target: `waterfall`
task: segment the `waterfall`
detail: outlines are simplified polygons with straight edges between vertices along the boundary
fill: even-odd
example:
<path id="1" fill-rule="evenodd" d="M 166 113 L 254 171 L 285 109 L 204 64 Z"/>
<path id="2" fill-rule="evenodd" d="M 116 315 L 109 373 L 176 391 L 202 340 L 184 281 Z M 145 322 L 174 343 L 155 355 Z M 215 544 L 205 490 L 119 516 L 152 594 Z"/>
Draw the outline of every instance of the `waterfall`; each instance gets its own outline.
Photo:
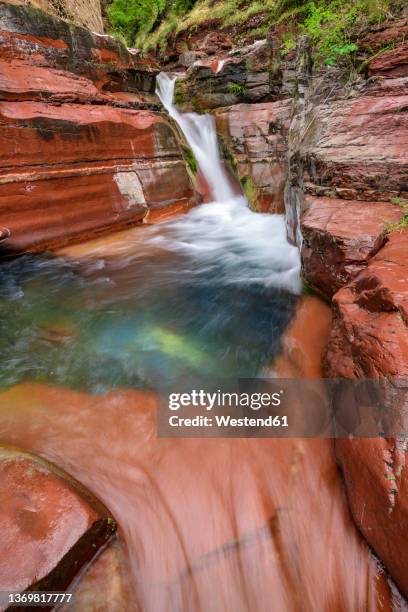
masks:
<path id="1" fill-rule="evenodd" d="M 170 76 L 165 73 L 160 73 L 157 78 L 157 86 L 156 93 L 169 114 L 179 125 L 192 151 L 202 173 L 209 187 L 214 201 L 228 201 L 236 197 L 232 189 L 231 184 L 221 161 L 218 145 L 214 117 L 208 114 L 182 113 L 177 109 L 173 102 L 173 96 L 177 76 Z"/>
<path id="2" fill-rule="evenodd" d="M 177 122 L 193 152 L 201 171 L 208 185 L 213 202 L 196 208 L 184 217 L 168 223 L 165 231 L 161 231 L 155 240 L 163 247 L 171 251 L 182 253 L 195 263 L 196 269 L 210 269 L 216 278 L 223 278 L 223 282 L 245 286 L 257 284 L 297 293 L 301 291 L 300 274 L 300 261 L 298 249 L 287 242 L 286 229 L 283 215 L 258 213 L 251 211 L 243 194 L 237 195 L 233 190 L 222 162 L 218 146 L 214 117 L 208 114 L 182 113 L 174 106 L 173 99 L 176 77 L 161 73 L 157 77 L 156 93 L 170 116 Z"/>

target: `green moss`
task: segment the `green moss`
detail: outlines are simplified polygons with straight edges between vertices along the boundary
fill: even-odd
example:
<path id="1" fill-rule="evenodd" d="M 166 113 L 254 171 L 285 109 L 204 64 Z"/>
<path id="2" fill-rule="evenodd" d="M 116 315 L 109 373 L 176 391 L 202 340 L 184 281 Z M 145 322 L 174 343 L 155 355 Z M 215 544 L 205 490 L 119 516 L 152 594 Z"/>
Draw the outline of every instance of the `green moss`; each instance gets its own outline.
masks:
<path id="1" fill-rule="evenodd" d="M 198 168 L 198 163 L 190 147 L 189 148 L 186 144 L 182 144 L 182 149 L 183 157 L 193 175 L 197 174 Z"/>
<path id="2" fill-rule="evenodd" d="M 243 187 L 244 193 L 248 201 L 249 205 L 252 210 L 257 211 L 258 205 L 259 196 L 259 192 L 253 180 L 252 176 L 249 175 L 240 181 Z"/>

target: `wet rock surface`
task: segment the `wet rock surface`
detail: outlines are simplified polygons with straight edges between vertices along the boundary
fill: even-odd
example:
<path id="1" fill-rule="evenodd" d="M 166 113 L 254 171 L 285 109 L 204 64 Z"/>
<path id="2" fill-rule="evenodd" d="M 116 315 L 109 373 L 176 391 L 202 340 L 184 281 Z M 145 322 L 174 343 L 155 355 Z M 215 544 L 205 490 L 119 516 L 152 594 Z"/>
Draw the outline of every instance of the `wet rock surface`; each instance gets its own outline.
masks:
<path id="1" fill-rule="evenodd" d="M 43 453 L 69 469 L 111 506 L 119 522 L 127 553 L 124 589 L 125 609 L 192 610 L 199 604 L 210 610 L 247 609 L 262 611 L 271 606 L 288 611 L 297 608 L 300 592 L 305 609 L 362 610 L 391 610 L 392 597 L 386 579 L 354 526 L 348 510 L 329 440 L 224 439 L 204 440 L 162 440 L 155 436 L 155 398 L 151 394 L 131 391 L 114 393 L 98 398 L 59 388 L 50 388 L 43 385 L 20 385 L 0 395 L 0 422 L 4 438 L 22 443 Z M 98 562 L 78 588 L 79 601 L 97 609 L 98 595 L 94 588 L 104 570 Z M 113 572 L 101 593 L 114 592 L 112 607 L 120 600 L 120 570 L 110 556 L 103 561 Z M 315 326 L 309 337 L 317 339 L 320 332 L 328 332 Z M 54 425 L 52 431 L 43 425 L 51 418 Z M 94 433 L 91 443 L 87 434 L 90 426 Z M 292 343 L 296 344 L 296 330 L 291 333 Z M 31 407 L 26 403 L 27 396 L 32 398 Z M 305 327 L 299 319 L 297 330 Z M 29 418 L 33 409 L 36 418 Z"/>
<path id="2" fill-rule="evenodd" d="M 325 373 L 331 377 L 390 379 L 390 388 L 384 402 L 385 418 L 390 414 L 399 423 L 402 417 L 408 378 L 408 282 L 407 278 L 408 246 L 408 234 L 407 230 L 391 234 L 388 242 L 369 262 L 367 268 L 356 277 L 353 282 L 339 291 L 334 298 L 334 316 L 325 361 Z M 404 439 L 378 439 L 336 440 L 336 452 L 343 471 L 350 504 L 356 523 L 397 583 L 404 595 L 408 596 L 408 557 L 406 553 L 406 527 L 408 518 L 407 507 L 406 446 Z"/>
<path id="3" fill-rule="evenodd" d="M 338 292 L 334 297 L 334 317 L 326 357 L 326 372 L 330 377 L 361 378 L 399 377 L 408 377 L 408 335 L 407 331 L 408 309 L 408 282 L 407 278 L 408 246 L 408 230 L 391 234 L 388 242 L 370 261 L 366 269 L 356 277 L 352 283 Z"/>
<path id="4" fill-rule="evenodd" d="M 366 266 L 368 261 L 387 242 L 386 229 L 401 218 L 401 209 L 395 204 L 383 202 L 364 202 L 353 200 L 346 201 L 334 198 L 305 196 L 306 211 L 301 219 L 302 247 L 302 265 L 303 273 L 308 283 L 318 289 L 325 297 L 330 298 L 342 287 L 357 275 Z"/>
<path id="5" fill-rule="evenodd" d="M 267 102 L 260 104 L 239 104 L 217 110 L 215 114 L 218 131 L 224 144 L 224 149 L 243 186 L 245 193 L 252 208 L 260 212 L 283 212 L 284 206 L 284 190 L 287 177 L 287 165 L 286 161 L 287 147 L 287 136 L 290 119 L 290 101 L 283 100 L 274 102 Z"/>
<path id="6" fill-rule="evenodd" d="M 83 568 L 87 566 L 112 536 L 116 528 L 115 522 L 104 507 L 80 485 L 53 465 L 35 456 L 10 447 L 0 446 L 0 512 L 2 528 L 0 551 L 0 589 L 4 591 L 45 590 L 65 591 Z"/>
<path id="7" fill-rule="evenodd" d="M 189 205 L 194 199 L 192 187 L 175 134 L 167 119 L 156 111 L 158 102 L 153 94 L 157 67 L 152 61 L 131 53 L 114 39 L 97 35 L 31 8 L 0 2 L 0 137 L 2 152 L 0 163 L 0 211 L 3 225 L 10 233 L 1 241 L 1 253 L 6 255 L 25 250 L 52 247 L 139 222 L 147 215 L 150 209 Z"/>

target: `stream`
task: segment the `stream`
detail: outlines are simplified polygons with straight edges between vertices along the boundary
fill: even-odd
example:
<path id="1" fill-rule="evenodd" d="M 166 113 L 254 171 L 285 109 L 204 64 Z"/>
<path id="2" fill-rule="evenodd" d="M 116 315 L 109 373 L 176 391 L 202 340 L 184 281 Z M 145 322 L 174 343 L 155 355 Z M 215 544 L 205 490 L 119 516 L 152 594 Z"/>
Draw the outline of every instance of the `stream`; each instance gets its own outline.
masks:
<path id="1" fill-rule="evenodd" d="M 96 575 L 87 610 L 172 612 L 354 610 L 376 610 L 378 568 L 351 522 L 331 448 L 328 440 L 224 439 L 158 439 L 156 435 L 156 391 L 164 384 L 181 384 L 191 376 L 205 383 L 216 376 L 225 378 L 256 377 L 266 372 L 288 376 L 320 377 L 320 359 L 329 328 L 330 310 L 316 298 L 301 296 L 299 251 L 287 243 L 284 216 L 253 213 L 242 194 L 234 189 L 219 154 L 214 121 L 210 115 L 182 114 L 172 105 L 175 78 L 163 74 L 158 77 L 158 95 L 188 141 L 211 193 L 211 201 L 176 219 L 122 233 L 109 250 L 101 239 L 80 256 L 31 254 L 3 263 L 0 270 L 0 435 L 2 441 L 32 450 L 61 466 L 94 492 L 112 512 L 121 527 L 116 561 L 106 561 L 109 579 Z M 100 608 L 100 598 L 106 597 L 106 605 Z"/>

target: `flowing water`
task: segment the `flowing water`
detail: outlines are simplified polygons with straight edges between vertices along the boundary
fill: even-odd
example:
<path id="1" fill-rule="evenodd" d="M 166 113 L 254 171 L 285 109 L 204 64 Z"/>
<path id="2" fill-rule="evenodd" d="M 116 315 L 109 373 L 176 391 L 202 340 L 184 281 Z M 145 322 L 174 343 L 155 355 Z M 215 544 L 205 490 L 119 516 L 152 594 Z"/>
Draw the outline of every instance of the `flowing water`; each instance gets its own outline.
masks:
<path id="1" fill-rule="evenodd" d="M 300 297 L 298 251 L 287 243 L 283 217 L 251 213 L 242 194 L 236 195 L 220 158 L 212 117 L 179 113 L 172 103 L 174 79 L 162 74 L 158 80 L 158 93 L 165 107 L 183 131 L 211 191 L 212 200 L 179 219 L 126 233 L 109 256 L 102 246 L 91 249 L 87 257 L 76 258 L 27 255 L 0 265 L 0 350 L 2 357 L 0 377 L 0 440 L 38 452 L 70 472 L 104 501 L 120 523 L 120 564 L 100 579 L 87 606 L 79 605 L 78 610 L 174 612 L 336 610 L 376 610 L 377 568 L 350 520 L 329 441 L 271 440 L 159 440 L 156 436 L 156 390 L 164 383 L 218 377 L 254 376 L 269 368 L 290 376 L 320 376 L 319 359 L 328 332 L 328 309 L 317 301 Z"/>

